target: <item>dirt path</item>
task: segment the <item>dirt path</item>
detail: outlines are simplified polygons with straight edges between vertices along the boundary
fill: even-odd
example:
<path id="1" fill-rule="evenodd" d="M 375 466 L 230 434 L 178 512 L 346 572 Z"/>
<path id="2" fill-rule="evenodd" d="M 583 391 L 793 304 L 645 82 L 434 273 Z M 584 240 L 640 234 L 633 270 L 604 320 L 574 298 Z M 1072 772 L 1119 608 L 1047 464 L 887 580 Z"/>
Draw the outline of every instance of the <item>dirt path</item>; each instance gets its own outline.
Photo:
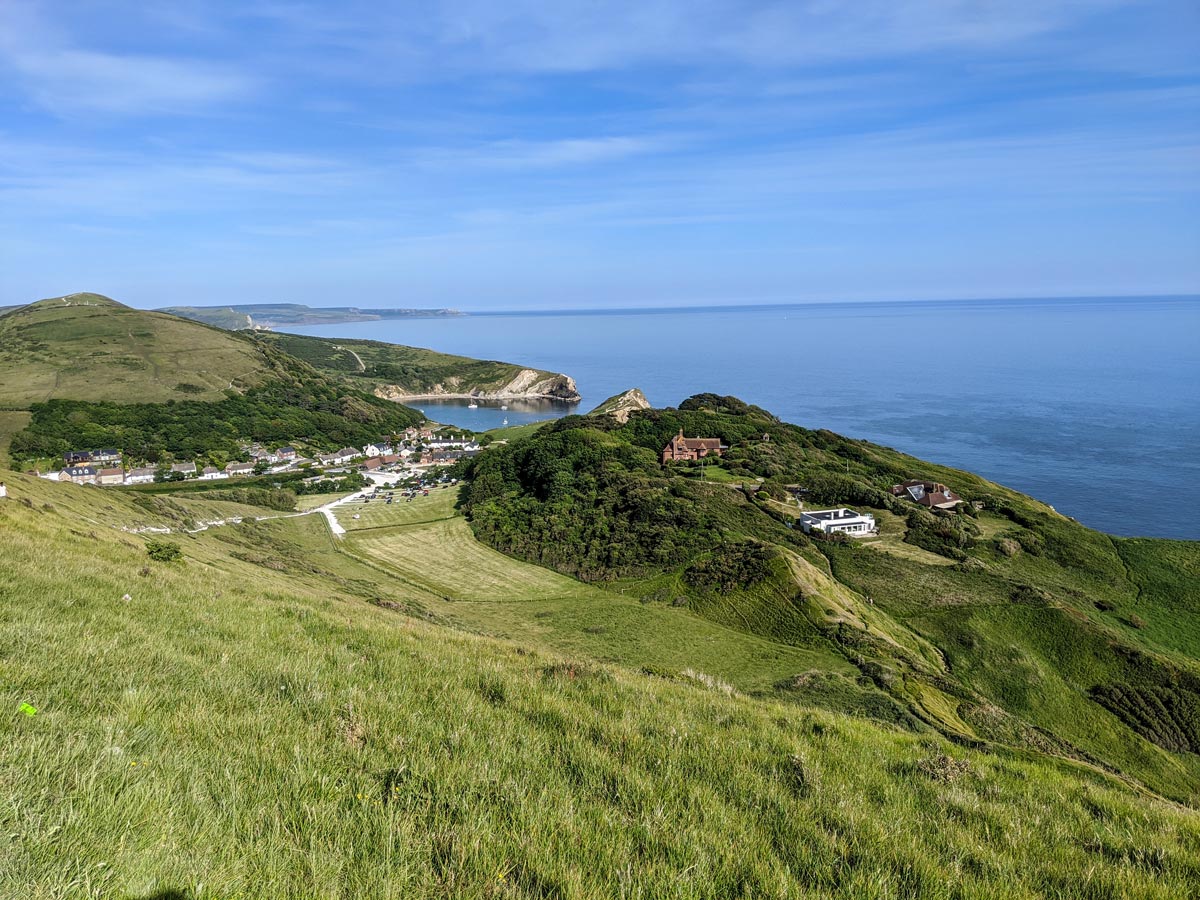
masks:
<path id="1" fill-rule="evenodd" d="M 359 372 L 365 372 L 366 367 L 360 356 L 354 351 L 348 348 L 339 345 L 335 345 L 335 349 L 347 352 L 354 357 L 359 367 Z"/>

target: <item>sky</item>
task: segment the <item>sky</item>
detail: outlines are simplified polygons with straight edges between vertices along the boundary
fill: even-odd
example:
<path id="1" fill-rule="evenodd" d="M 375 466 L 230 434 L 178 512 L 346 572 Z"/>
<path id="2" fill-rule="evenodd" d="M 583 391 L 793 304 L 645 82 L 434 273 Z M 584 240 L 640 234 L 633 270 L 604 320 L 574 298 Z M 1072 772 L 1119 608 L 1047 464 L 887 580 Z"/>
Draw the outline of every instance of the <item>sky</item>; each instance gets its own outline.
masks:
<path id="1" fill-rule="evenodd" d="M 1200 293 L 1200 3 L 1190 0 L 792 0 L 780 3 L 717 0 L 365 2 L 0 0 L 0 306 L 90 289 L 136 306 L 270 302 L 479 310 L 908 299 Z"/>

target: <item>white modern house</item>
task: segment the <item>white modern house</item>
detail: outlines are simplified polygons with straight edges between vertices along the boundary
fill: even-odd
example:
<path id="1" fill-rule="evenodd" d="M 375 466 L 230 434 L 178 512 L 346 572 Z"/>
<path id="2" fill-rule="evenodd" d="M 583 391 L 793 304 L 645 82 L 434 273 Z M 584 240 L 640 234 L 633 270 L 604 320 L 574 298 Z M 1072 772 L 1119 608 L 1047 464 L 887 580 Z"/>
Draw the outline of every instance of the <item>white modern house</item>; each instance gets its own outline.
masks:
<path id="1" fill-rule="evenodd" d="M 833 509 L 804 512 L 799 516 L 804 532 L 818 531 L 828 534 L 841 533 L 853 536 L 864 536 L 876 532 L 876 524 L 873 514 L 860 514 L 848 508 Z"/>

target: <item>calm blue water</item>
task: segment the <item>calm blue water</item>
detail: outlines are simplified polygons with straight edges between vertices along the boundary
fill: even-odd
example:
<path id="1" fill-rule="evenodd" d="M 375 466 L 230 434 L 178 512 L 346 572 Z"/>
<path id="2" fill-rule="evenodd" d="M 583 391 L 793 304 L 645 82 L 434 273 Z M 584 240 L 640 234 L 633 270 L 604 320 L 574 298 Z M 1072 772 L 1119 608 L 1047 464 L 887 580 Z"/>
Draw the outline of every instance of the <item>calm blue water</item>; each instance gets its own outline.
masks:
<path id="1" fill-rule="evenodd" d="M 468 410 L 464 404 L 416 403 L 433 419 L 480 429 L 590 409 L 606 397 L 637 385 L 656 406 L 673 405 L 701 390 L 735 395 L 805 427 L 829 429 L 980 474 L 1038 497 L 1086 524 L 1116 534 L 1200 539 L 1200 298 L 833 304 L 748 309 L 495 315 L 315 326 L 293 330 L 331 336 L 371 338 L 564 372 L 576 378 L 584 399 L 578 410 L 534 403 Z"/>

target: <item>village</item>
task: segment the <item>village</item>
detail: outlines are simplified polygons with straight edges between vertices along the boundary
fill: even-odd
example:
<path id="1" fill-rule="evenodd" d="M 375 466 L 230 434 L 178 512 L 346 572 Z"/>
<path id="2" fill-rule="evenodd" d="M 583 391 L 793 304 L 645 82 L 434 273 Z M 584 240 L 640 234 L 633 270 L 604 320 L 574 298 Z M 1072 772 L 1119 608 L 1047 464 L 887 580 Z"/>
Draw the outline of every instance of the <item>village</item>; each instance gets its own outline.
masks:
<path id="1" fill-rule="evenodd" d="M 344 447 L 332 452 L 303 451 L 290 444 L 271 449 L 258 443 L 247 443 L 241 448 L 245 459 L 230 461 L 223 466 L 201 465 L 194 460 L 161 461 L 156 465 L 145 465 L 143 460 L 130 461 L 121 449 L 109 448 L 70 451 L 64 454 L 62 468 L 44 472 L 37 470 L 30 473 L 49 480 L 79 485 L 109 487 L 196 480 L 214 481 L 293 472 L 312 472 L 314 480 L 333 474 L 355 472 L 366 474 L 422 471 L 431 467 L 444 466 L 478 453 L 482 447 L 471 433 L 446 428 L 412 427 L 401 433 L 383 437 L 360 448 Z"/>

